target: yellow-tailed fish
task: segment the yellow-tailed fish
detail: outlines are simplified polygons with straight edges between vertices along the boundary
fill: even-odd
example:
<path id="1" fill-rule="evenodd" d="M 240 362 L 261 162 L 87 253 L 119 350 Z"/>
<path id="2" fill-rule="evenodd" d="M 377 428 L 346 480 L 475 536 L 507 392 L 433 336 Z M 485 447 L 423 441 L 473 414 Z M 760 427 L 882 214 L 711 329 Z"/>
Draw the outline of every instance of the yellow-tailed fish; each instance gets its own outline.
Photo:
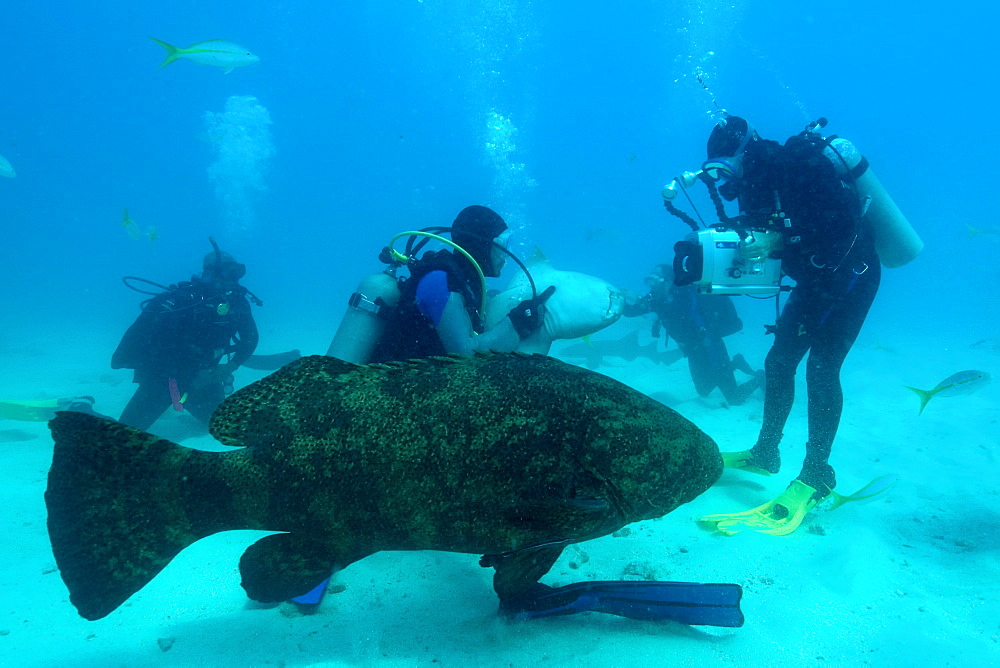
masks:
<path id="1" fill-rule="evenodd" d="M 989 383 L 991 377 L 988 372 L 976 370 L 967 370 L 953 374 L 939 383 L 932 390 L 923 390 L 908 386 L 904 386 L 918 395 L 921 401 L 920 412 L 921 414 L 928 402 L 935 396 L 958 396 L 972 393 Z"/>
<path id="2" fill-rule="evenodd" d="M 160 66 L 161 69 L 178 59 L 183 58 L 199 64 L 221 67 L 226 74 L 238 67 L 248 66 L 258 62 L 260 58 L 244 47 L 229 41 L 216 39 L 197 43 L 185 48 L 179 48 L 155 38 L 148 38 L 162 46 L 167 52 L 167 56 Z"/>
<path id="3" fill-rule="evenodd" d="M 827 510 L 833 510 L 849 502 L 858 501 L 869 499 L 886 491 L 895 485 L 898 481 L 898 476 L 891 474 L 887 474 L 876 478 L 856 492 L 849 495 L 843 495 L 838 493 L 834 490 L 830 490 L 830 495 L 820 504 Z"/>
<path id="4" fill-rule="evenodd" d="M 138 240 L 141 235 L 138 225 L 130 218 L 127 207 L 123 207 L 123 219 L 121 225 L 124 228 L 130 239 L 134 240 Z"/>
<path id="5" fill-rule="evenodd" d="M 13 178 L 17 175 L 13 167 L 7 159 L 0 154 L 0 176 L 9 178 Z"/>
<path id="6" fill-rule="evenodd" d="M 982 235 L 996 237 L 1000 237 L 1000 227 L 988 227 L 978 228 L 971 226 L 973 225 L 966 224 L 967 231 L 967 238 L 973 238 Z"/>

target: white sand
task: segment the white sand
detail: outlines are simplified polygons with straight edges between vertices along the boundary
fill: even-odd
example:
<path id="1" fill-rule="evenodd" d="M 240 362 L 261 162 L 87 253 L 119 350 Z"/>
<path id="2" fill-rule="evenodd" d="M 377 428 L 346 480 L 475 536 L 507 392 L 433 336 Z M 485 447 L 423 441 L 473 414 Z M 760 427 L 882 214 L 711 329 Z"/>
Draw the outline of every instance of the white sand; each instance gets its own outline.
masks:
<path id="1" fill-rule="evenodd" d="M 782 474 L 767 478 L 729 470 L 709 492 L 661 520 L 633 525 L 629 536 L 597 540 L 569 548 L 545 581 L 557 585 L 587 579 L 621 579 L 625 570 L 644 569 L 665 580 L 742 583 L 747 624 L 741 629 L 696 628 L 589 614 L 512 624 L 497 619 L 489 570 L 478 567 L 477 556 L 442 553 L 382 553 L 353 565 L 336 578 L 347 590 L 329 595 L 316 616 L 291 616 L 289 608 L 247 610 L 236 567 L 240 553 L 261 534 L 234 531 L 207 539 L 186 550 L 153 582 L 110 616 L 92 623 L 81 619 L 71 605 L 48 546 L 43 495 L 52 446 L 45 424 L 0 421 L 0 469 L 4 478 L 3 556 L 0 569 L 0 664 L 37 666 L 236 665 L 508 666 L 737 665 L 745 666 L 818 665 L 841 666 L 1000 665 L 1000 499 L 997 492 L 998 389 L 995 384 L 967 397 L 934 399 L 920 418 L 917 399 L 902 384 L 928 385 L 961 368 L 997 368 L 998 353 L 991 348 L 962 349 L 961 361 L 927 355 L 916 341 L 889 351 L 866 329 L 842 373 L 848 400 L 833 457 L 842 493 L 851 493 L 879 474 L 898 474 L 899 483 L 882 497 L 810 516 L 796 533 L 782 538 L 747 532 L 731 537 L 709 535 L 694 524 L 697 515 L 748 509 L 778 495 L 799 470 L 805 438 L 804 391 L 800 395 L 786 431 Z M 127 372 L 107 372 L 108 343 L 94 339 L 71 351 L 45 340 L 20 348 L 6 341 L 16 365 L 3 378 L 5 399 L 88 394 L 98 397 L 97 409 L 117 415 L 132 391 Z M 756 437 L 762 406 L 759 394 L 743 407 L 722 408 L 721 394 L 697 399 L 683 361 L 666 368 L 640 360 L 629 364 L 610 358 L 602 371 L 670 404 L 731 450 L 748 448 Z M 197 447 L 209 442 L 181 415 L 160 420 L 153 431 Z M 744 333 L 729 339 L 731 352 L 744 351 L 759 366 L 768 341 Z M 325 351 L 322 333 L 297 334 L 308 340 L 296 342 L 306 353 Z M 597 336 L 614 339 L 640 324 L 632 320 Z M 255 379 L 241 371 L 240 383 Z"/>

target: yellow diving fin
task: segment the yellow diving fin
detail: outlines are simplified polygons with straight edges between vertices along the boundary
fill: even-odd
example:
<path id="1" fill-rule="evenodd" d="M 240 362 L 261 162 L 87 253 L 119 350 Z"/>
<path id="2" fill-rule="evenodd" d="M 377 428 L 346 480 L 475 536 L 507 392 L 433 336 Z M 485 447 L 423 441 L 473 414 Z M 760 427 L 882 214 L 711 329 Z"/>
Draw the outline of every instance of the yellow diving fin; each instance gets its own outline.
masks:
<path id="1" fill-rule="evenodd" d="M 768 476 L 773 475 L 765 469 L 750 464 L 752 453 L 751 449 L 737 452 L 721 452 L 725 468 L 730 468 L 739 469 L 748 472 Z"/>
<path id="2" fill-rule="evenodd" d="M 23 421 L 47 421 L 55 417 L 56 411 L 67 410 L 75 404 L 85 403 L 92 406 L 95 401 L 93 397 L 86 396 L 84 397 L 74 397 L 34 401 L 14 401 L 0 400 L 0 419 L 5 419 Z"/>
<path id="3" fill-rule="evenodd" d="M 733 513 L 708 515 L 697 518 L 698 523 L 706 528 L 725 535 L 732 535 L 746 528 L 773 535 L 786 535 L 795 531 L 801 523 L 805 515 L 816 506 L 818 500 L 813 498 L 816 493 L 815 489 L 798 480 L 794 480 L 784 492 L 775 499 L 750 510 Z"/>
<path id="4" fill-rule="evenodd" d="M 869 499 L 888 490 L 897 482 L 898 478 L 893 475 L 884 475 L 873 480 L 856 492 L 845 496 L 830 490 L 826 497 L 816 498 L 817 490 L 798 480 L 794 480 L 784 492 L 773 500 L 755 508 L 741 512 L 701 516 L 697 520 L 702 527 L 724 535 L 733 535 L 743 529 L 750 529 L 773 535 L 786 535 L 795 531 L 800 525 L 806 514 L 822 503 L 824 510 L 833 510 L 849 502 Z"/>

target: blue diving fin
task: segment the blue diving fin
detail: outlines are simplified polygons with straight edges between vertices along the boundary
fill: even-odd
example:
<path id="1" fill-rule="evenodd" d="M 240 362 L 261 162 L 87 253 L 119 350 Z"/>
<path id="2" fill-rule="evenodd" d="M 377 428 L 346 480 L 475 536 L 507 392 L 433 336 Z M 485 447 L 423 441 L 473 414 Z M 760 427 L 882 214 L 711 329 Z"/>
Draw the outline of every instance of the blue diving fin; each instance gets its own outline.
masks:
<path id="1" fill-rule="evenodd" d="M 685 624 L 727 627 L 742 627 L 745 618 L 739 607 L 743 588 L 737 584 L 695 583 L 656 581 L 592 581 L 572 584 L 556 588 L 537 584 L 529 599 L 518 602 L 514 617 L 520 619 L 569 614 L 591 611 L 642 620 L 671 620 Z"/>
<path id="2" fill-rule="evenodd" d="M 310 591 L 300 596 L 291 599 L 303 614 L 312 614 L 316 612 L 327 590 L 330 580 L 331 579 L 327 578 Z"/>

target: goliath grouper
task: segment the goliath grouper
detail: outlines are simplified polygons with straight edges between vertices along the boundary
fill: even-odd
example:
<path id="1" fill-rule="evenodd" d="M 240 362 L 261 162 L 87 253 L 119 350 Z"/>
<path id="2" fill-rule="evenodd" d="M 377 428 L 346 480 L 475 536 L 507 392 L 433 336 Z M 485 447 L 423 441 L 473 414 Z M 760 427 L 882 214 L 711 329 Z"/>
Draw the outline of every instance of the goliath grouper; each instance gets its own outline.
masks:
<path id="1" fill-rule="evenodd" d="M 696 426 L 672 410 L 615 380 L 544 356 L 492 353 L 360 366 L 321 356 L 303 358 L 234 393 L 215 411 L 208 428 L 221 443 L 243 449 L 219 453 L 186 448 L 116 422 L 83 413 L 61 412 L 50 422 L 55 451 L 45 496 L 52 549 L 73 603 L 83 617 L 94 621 L 108 615 L 157 575 L 175 555 L 199 539 L 226 530 L 278 530 L 249 547 L 240 560 L 241 583 L 252 600 L 280 602 L 310 591 L 333 572 L 380 550 L 439 550 L 486 555 L 482 563 L 495 567 L 494 586 L 503 607 L 535 588 L 566 545 L 607 535 L 632 522 L 660 517 L 699 495 L 715 482 L 723 468 L 718 446 Z"/>

